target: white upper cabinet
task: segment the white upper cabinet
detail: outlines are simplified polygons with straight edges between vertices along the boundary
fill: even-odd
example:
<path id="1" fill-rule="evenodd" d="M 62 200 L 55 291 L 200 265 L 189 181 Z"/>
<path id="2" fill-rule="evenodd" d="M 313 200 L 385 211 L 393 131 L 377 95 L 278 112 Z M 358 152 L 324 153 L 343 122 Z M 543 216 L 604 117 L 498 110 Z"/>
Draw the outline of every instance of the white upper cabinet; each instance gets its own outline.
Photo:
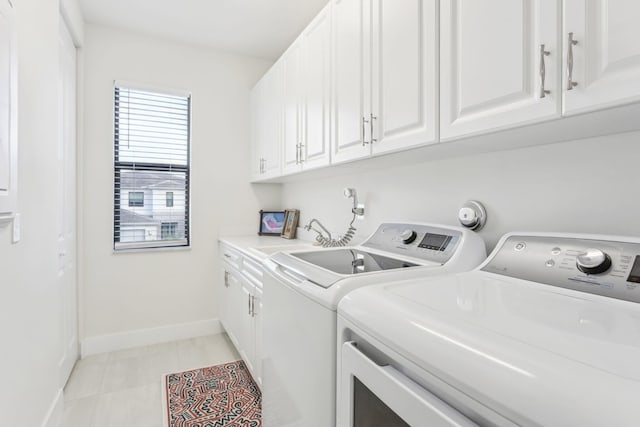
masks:
<path id="1" fill-rule="evenodd" d="M 281 151 L 283 130 L 282 69 L 281 64 L 276 63 L 255 86 L 251 93 L 252 123 L 252 177 L 254 181 L 280 176 L 281 172 Z"/>
<path id="2" fill-rule="evenodd" d="M 283 99 L 284 103 L 283 128 L 283 173 L 294 172 L 300 170 L 300 146 L 302 143 L 302 124 L 301 115 L 302 107 L 301 103 L 303 86 L 301 81 L 302 77 L 301 68 L 301 43 L 297 40 L 287 51 L 283 56 L 280 61 L 283 72 Z"/>
<path id="3" fill-rule="evenodd" d="M 374 133 L 368 137 L 374 141 L 371 145 L 373 153 L 379 153 L 435 142 L 437 136 L 436 132 L 438 103 L 437 73 L 438 69 L 438 49 L 437 45 L 438 19 L 435 1 L 409 0 L 373 0 L 373 12 L 372 89 L 372 105 L 369 124 Z"/>
<path id="4" fill-rule="evenodd" d="M 370 91 L 365 89 L 370 86 L 370 49 L 365 48 L 370 44 L 370 32 L 371 0 L 334 0 L 334 36 L 333 49 L 334 71 L 333 77 L 332 148 L 332 161 L 336 163 L 366 156 L 370 154 L 370 147 L 365 143 L 369 127 L 366 121 L 365 115 L 370 113 L 367 108 L 370 104 Z"/>
<path id="5" fill-rule="evenodd" d="M 301 171 L 438 142 L 446 142 L 535 124 L 540 131 L 546 122 L 572 115 L 640 101 L 640 2 L 627 0 L 332 0 L 309 25 L 254 90 L 255 129 L 254 180 L 263 180 Z M 575 131 L 565 119 L 563 132 L 551 131 L 566 138 Z M 550 142 L 542 136 L 540 143 Z M 586 134 L 576 132 L 581 139 Z"/>
<path id="6" fill-rule="evenodd" d="M 640 101 L 640 3 L 636 0 L 564 0 L 564 31 L 562 35 L 566 61 L 563 65 L 564 113 L 568 115 L 633 102 Z"/>
<path id="7" fill-rule="evenodd" d="M 307 169 L 328 165 L 330 161 L 331 53 L 331 18 L 330 7 L 327 6 L 312 22 L 288 49 L 279 61 L 283 67 L 284 87 L 284 127 L 283 150 L 283 173 L 287 174 Z"/>
<path id="8" fill-rule="evenodd" d="M 441 5 L 440 21 L 441 33 L 441 80 L 440 135 L 443 140 L 559 117 L 561 101 L 560 68 L 561 64 L 560 31 L 560 0 L 442 0 Z"/>
<path id="9" fill-rule="evenodd" d="M 331 9 L 329 4 L 323 9 L 302 34 L 302 77 L 303 85 L 302 94 L 303 98 L 302 109 L 303 136 L 299 150 L 299 161 L 305 169 L 328 165 L 330 161 L 331 85 Z"/>
<path id="10" fill-rule="evenodd" d="M 434 142 L 436 138 L 438 92 L 437 87 L 437 25 L 436 2 L 419 0 L 334 0 L 334 40 L 333 151 L 333 160 L 338 162 Z"/>

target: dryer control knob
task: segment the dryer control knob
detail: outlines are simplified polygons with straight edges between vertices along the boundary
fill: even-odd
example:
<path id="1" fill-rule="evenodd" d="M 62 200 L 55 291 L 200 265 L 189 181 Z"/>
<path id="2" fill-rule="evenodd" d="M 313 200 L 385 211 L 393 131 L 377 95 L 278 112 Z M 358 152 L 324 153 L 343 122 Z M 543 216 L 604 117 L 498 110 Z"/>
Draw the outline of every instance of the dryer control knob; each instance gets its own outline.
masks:
<path id="1" fill-rule="evenodd" d="M 592 248 L 588 248 L 586 251 L 578 255 L 576 259 L 576 267 L 582 272 L 586 274 L 598 274 L 603 273 L 610 269 L 612 264 L 610 256 L 601 250 Z"/>
<path id="2" fill-rule="evenodd" d="M 415 241 L 417 234 L 415 231 L 409 229 L 405 229 L 400 235 L 400 239 L 401 238 L 404 244 L 409 244 Z"/>

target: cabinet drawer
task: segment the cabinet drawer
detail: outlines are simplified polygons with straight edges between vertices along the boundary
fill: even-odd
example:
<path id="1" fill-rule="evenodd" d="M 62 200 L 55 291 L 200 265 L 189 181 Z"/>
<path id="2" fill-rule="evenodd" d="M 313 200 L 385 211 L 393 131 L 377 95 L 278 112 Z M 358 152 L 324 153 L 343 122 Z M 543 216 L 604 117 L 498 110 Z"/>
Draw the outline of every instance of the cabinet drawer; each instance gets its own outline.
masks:
<path id="1" fill-rule="evenodd" d="M 250 281 L 252 284 L 261 288 L 262 287 L 263 273 L 263 269 L 261 265 L 255 261 L 246 257 L 245 257 L 243 261 L 242 268 L 242 272 L 246 279 Z"/>
<path id="2" fill-rule="evenodd" d="M 222 259 L 235 269 L 239 271 L 242 269 L 243 262 L 243 258 L 242 254 L 238 251 L 228 246 L 221 245 L 221 255 Z"/>

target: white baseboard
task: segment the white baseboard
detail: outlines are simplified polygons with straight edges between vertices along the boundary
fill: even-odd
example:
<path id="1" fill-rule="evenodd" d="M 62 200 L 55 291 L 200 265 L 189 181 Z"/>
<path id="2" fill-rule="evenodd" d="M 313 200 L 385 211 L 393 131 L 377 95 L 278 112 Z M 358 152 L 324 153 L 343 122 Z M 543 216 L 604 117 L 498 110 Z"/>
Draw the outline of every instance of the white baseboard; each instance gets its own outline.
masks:
<path id="1" fill-rule="evenodd" d="M 172 325 L 160 327 L 92 337 L 85 338 L 81 344 L 81 357 L 120 350 L 190 338 L 221 333 L 223 329 L 218 319 L 211 319 L 202 321 Z"/>
<path id="2" fill-rule="evenodd" d="M 64 410 L 64 400 L 63 389 L 60 389 L 56 395 L 42 423 L 42 427 L 58 427 L 62 419 L 63 414 Z"/>

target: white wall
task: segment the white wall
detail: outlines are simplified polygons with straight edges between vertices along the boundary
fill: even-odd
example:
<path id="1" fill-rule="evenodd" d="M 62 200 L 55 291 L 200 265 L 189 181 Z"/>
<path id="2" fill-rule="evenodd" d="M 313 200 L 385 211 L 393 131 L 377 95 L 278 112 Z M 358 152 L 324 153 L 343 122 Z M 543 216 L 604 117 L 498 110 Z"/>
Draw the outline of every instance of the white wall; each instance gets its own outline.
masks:
<path id="1" fill-rule="evenodd" d="M 13 2 L 17 11 L 19 77 L 19 201 L 18 208 L 22 218 L 22 240 L 17 244 L 11 244 L 10 227 L 0 229 L 0 335 L 2 339 L 0 362 L 4 368 L 3 385 L 0 389 L 0 424 L 4 426 L 31 427 L 42 425 L 60 392 L 60 374 L 58 365 L 63 351 L 61 335 L 62 293 L 57 281 L 57 259 L 56 212 L 58 188 L 57 177 L 58 98 L 59 64 L 58 54 L 59 2 L 48 0 L 22 0 Z M 75 28 L 81 29 L 82 22 L 74 22 Z"/>
<path id="2" fill-rule="evenodd" d="M 214 319 L 218 317 L 216 285 L 218 279 L 217 240 L 221 229 L 226 233 L 254 233 L 260 208 L 279 208 L 280 190 L 277 186 L 252 187 L 249 183 L 249 90 L 271 64 L 263 61 L 165 41 L 103 26 L 88 25 L 85 29 L 84 104 L 85 109 L 83 159 L 83 242 L 84 261 L 81 325 L 81 338 L 85 344 L 83 350 L 98 349 L 103 336 Z M 125 80 L 163 88 L 192 91 L 192 249 L 187 251 L 148 252 L 112 254 L 113 154 L 113 128 L 112 113 L 114 80 Z"/>
<path id="3" fill-rule="evenodd" d="M 301 226 L 313 217 L 320 219 L 332 232 L 344 232 L 350 217 L 350 202 L 342 198 L 342 187 L 355 187 L 366 206 L 366 220 L 356 222 L 358 237 L 364 238 L 383 220 L 413 220 L 457 225 L 457 211 L 466 200 L 475 199 L 483 202 L 488 212 L 488 223 L 480 233 L 491 251 L 503 233 L 517 230 L 598 233 L 640 236 L 638 190 L 638 160 L 640 156 L 639 132 L 606 137 L 422 163 L 380 170 L 352 173 L 330 178 L 307 180 L 283 185 L 283 206 L 301 209 Z"/>

